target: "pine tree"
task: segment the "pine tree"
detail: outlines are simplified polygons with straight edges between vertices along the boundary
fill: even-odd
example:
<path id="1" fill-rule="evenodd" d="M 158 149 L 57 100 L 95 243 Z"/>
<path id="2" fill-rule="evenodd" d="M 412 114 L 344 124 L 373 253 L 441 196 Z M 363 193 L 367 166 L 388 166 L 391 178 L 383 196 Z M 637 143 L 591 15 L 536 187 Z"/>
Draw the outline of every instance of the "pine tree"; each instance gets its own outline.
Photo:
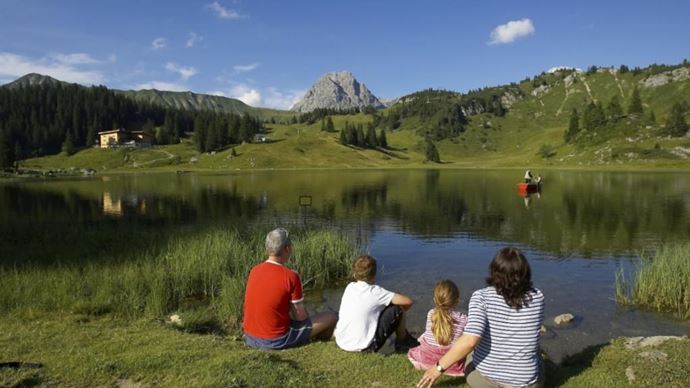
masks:
<path id="1" fill-rule="evenodd" d="M 688 131 L 689 127 L 685 119 L 685 111 L 684 107 L 681 103 L 677 102 L 673 105 L 666 122 L 665 131 L 668 135 L 676 137 L 680 137 L 685 135 Z"/>
<path id="2" fill-rule="evenodd" d="M 75 152 L 75 148 L 72 136 L 70 131 L 68 131 L 65 138 L 64 142 L 62 144 L 61 148 L 63 153 L 69 156 L 74 154 Z"/>
<path id="3" fill-rule="evenodd" d="M 335 132 L 335 129 L 334 124 L 330 116 L 327 118 L 326 125 L 326 130 L 329 132 Z"/>
<path id="4" fill-rule="evenodd" d="M 576 109 L 573 109 L 569 122 L 569 126 L 565 134 L 565 141 L 570 142 L 576 135 L 580 131 L 579 124 L 579 115 Z"/>
<path id="5" fill-rule="evenodd" d="M 582 119 L 582 128 L 590 131 L 602 127 L 606 124 L 606 118 L 604 110 L 601 103 L 590 102 L 585 108 Z"/>
<path id="6" fill-rule="evenodd" d="M 609 121 L 615 122 L 623 116 L 623 111 L 622 107 L 619 102 L 618 96 L 614 95 L 611 99 L 607 107 Z"/>
<path id="7" fill-rule="evenodd" d="M 384 148 L 388 148 L 388 146 L 386 134 L 385 129 L 382 128 L 379 134 L 378 143 L 380 147 Z"/>
<path id="8" fill-rule="evenodd" d="M 12 154 L 12 152 L 9 135 L 5 133 L 5 131 L 0 130 L 0 169 L 4 169 L 12 167 L 14 161 L 14 157 Z"/>
<path id="9" fill-rule="evenodd" d="M 641 114 L 643 113 L 643 109 L 642 102 L 640 96 L 639 91 L 637 87 L 635 87 L 632 94 L 630 103 L 628 107 L 628 113 L 631 114 Z"/>
<path id="10" fill-rule="evenodd" d="M 366 140 L 362 125 L 360 124 L 359 124 L 356 129 L 356 143 L 354 143 L 358 146 L 363 147 L 366 145 Z"/>
<path id="11" fill-rule="evenodd" d="M 437 149 L 433 142 L 432 143 L 431 139 L 427 138 L 425 141 L 425 160 L 429 162 L 440 163 L 440 157 Z"/>
<path id="12" fill-rule="evenodd" d="M 346 135 L 347 130 L 345 128 L 340 130 L 340 143 L 344 145 L 345 145 L 349 144 L 347 140 L 347 133 Z"/>
<path id="13" fill-rule="evenodd" d="M 378 140 L 373 126 L 370 122 L 367 127 L 366 142 L 367 147 L 376 148 L 378 145 Z"/>

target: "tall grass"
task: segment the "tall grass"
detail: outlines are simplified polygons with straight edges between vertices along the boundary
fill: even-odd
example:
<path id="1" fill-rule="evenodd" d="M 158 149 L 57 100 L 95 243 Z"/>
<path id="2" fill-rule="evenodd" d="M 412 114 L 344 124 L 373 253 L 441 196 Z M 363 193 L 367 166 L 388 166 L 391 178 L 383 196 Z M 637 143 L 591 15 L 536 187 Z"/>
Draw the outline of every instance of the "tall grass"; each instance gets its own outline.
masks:
<path id="1" fill-rule="evenodd" d="M 43 311 L 72 311 L 85 314 L 97 314 L 110 313 L 127 318 L 144 317 L 158 317 L 181 310 L 202 308 L 216 320 L 233 329 L 239 321 L 246 278 L 252 266 L 265 259 L 263 243 L 265 231 L 254 229 L 241 231 L 220 227 L 214 227 L 201 233 L 187 234 L 180 233 L 166 240 L 168 244 L 154 249 L 137 251 L 125 250 L 116 259 L 89 261 L 80 260 L 76 263 L 51 265 L 43 264 L 0 267 L 0 312 L 4 313 L 17 309 L 37 309 Z M 298 271 L 307 287 L 324 287 L 348 274 L 358 249 L 350 239 L 334 231 L 293 230 L 294 255 L 288 265 Z"/>
<path id="2" fill-rule="evenodd" d="M 642 257 L 634 275 L 632 282 L 627 282 L 621 269 L 616 275 L 616 298 L 619 303 L 634 304 L 659 311 L 670 312 L 683 319 L 690 318 L 690 243 L 662 247 L 653 257 Z"/>

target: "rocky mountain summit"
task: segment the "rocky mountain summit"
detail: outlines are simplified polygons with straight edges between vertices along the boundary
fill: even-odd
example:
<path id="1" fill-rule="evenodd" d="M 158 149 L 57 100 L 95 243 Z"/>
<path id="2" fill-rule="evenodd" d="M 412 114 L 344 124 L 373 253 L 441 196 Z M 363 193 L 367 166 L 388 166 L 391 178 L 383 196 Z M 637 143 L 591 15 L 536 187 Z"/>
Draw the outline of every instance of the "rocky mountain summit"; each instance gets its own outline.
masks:
<path id="1" fill-rule="evenodd" d="M 374 95 L 370 92 L 366 86 L 355 79 L 351 72 L 345 71 L 333 72 L 324 74 L 307 92 L 301 101 L 296 103 L 291 110 L 299 112 L 309 112 L 317 108 L 345 109 L 358 108 L 368 106 L 372 106 L 376 108 L 385 108 L 384 104 Z"/>

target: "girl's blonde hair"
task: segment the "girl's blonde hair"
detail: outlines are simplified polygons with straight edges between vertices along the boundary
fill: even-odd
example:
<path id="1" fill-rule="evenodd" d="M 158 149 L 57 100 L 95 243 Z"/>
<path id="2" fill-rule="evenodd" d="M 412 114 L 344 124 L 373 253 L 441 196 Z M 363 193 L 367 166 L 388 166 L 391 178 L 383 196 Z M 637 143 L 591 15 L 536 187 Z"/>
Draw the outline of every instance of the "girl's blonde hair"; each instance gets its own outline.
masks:
<path id="1" fill-rule="evenodd" d="M 435 286 L 433 298 L 435 306 L 431 319 L 431 327 L 434 336 L 439 345 L 446 346 L 451 342 L 453 334 L 453 329 L 454 321 L 451 314 L 451 310 L 459 303 L 459 291 L 455 283 L 449 280 L 442 280 Z"/>

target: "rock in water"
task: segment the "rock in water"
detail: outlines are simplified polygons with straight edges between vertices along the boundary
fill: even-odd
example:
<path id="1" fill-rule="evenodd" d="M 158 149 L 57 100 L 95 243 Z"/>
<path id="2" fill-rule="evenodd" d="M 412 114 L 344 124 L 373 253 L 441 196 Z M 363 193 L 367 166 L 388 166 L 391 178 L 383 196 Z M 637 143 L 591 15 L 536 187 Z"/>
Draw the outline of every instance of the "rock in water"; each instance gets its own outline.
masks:
<path id="1" fill-rule="evenodd" d="M 565 314 L 561 314 L 554 318 L 554 322 L 556 325 L 560 325 L 571 322 L 574 318 L 573 314 L 567 313 Z"/>
<path id="2" fill-rule="evenodd" d="M 350 72 L 346 71 L 325 73 L 307 92 L 301 101 L 298 102 L 290 109 L 298 112 L 309 112 L 315 109 L 321 108 L 338 109 L 346 109 L 359 108 L 369 106 L 376 108 L 385 108 L 384 104 L 374 95 L 369 91 L 365 85 L 358 82 Z"/>

